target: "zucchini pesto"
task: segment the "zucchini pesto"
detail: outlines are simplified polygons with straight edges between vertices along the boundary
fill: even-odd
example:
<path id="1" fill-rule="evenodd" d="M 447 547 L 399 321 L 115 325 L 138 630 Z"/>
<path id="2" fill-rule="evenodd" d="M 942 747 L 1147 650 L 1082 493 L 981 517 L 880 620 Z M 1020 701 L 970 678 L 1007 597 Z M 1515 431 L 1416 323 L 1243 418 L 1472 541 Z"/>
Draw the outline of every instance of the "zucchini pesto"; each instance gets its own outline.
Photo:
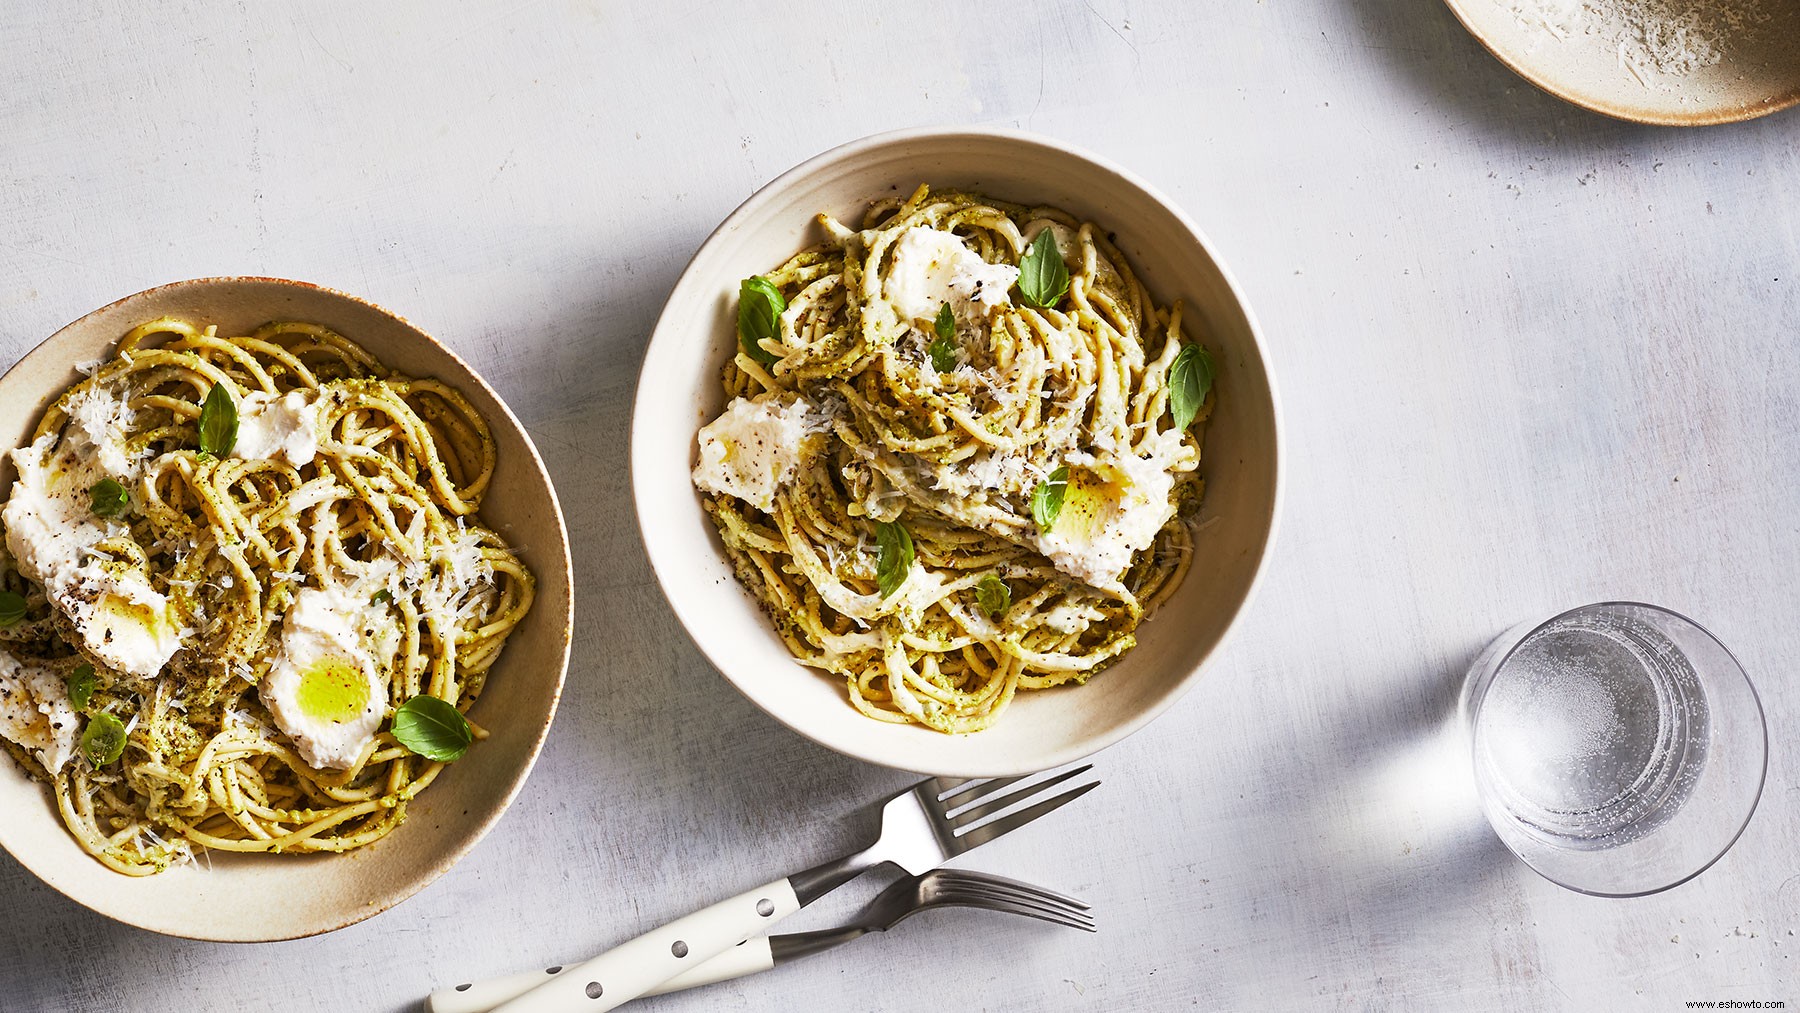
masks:
<path id="1" fill-rule="evenodd" d="M 830 240 L 741 285 L 737 353 L 724 370 L 725 411 L 700 431 L 694 478 L 740 580 L 764 605 L 796 659 L 846 678 L 850 703 L 872 718 L 959 733 L 988 728 L 1018 691 L 1083 682 L 1135 645 L 1134 629 L 1180 583 L 1192 560 L 1191 522 L 1201 498 L 1199 429 L 1212 408 L 1213 363 L 1205 348 L 1182 333 L 1182 304 L 1158 308 L 1116 248 L 1093 226 L 1052 208 L 1030 208 L 922 186 L 908 198 L 876 201 L 857 230 L 820 214 Z"/>
<path id="2" fill-rule="evenodd" d="M 19 475 L 0 513 L 0 742 L 30 774 L 50 784 L 63 819 L 81 846 L 112 869 L 137 876 L 157 872 L 206 848 L 250 852 L 346 851 L 377 840 L 404 821 L 407 803 L 485 733 L 464 718 L 511 631 L 532 606 L 534 579 L 500 537 L 475 517 L 494 470 L 495 446 L 485 422 L 460 393 L 441 383 L 395 375 L 351 341 L 319 325 L 273 322 L 239 338 L 166 317 L 137 327 L 46 411 L 29 446 L 11 452 Z"/>

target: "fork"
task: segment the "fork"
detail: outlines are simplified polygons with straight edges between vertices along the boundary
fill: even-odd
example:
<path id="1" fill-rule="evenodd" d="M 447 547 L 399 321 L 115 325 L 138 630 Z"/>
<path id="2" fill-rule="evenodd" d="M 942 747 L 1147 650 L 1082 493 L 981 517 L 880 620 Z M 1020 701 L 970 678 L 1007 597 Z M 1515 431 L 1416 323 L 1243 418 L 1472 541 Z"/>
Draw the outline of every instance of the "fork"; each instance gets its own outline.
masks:
<path id="1" fill-rule="evenodd" d="M 1086 902 L 1024 883 L 982 872 L 941 868 L 896 881 L 866 905 L 851 923 L 834 929 L 753 937 L 643 993 L 647 996 L 683 990 L 753 974 L 840 946 L 870 932 L 883 932 L 919 911 L 945 907 L 971 907 L 1019 915 L 1089 932 L 1096 930 Z M 535 987 L 549 975 L 565 973 L 564 967 L 556 966 L 537 972 L 528 972 L 440 990 L 428 997 L 428 1013 L 490 1013 L 496 1006 Z"/>
<path id="2" fill-rule="evenodd" d="M 961 854 L 1023 826 L 1086 793 L 1100 783 L 1096 780 L 1043 798 L 1016 812 L 1006 811 L 1092 769 L 1089 764 L 1001 793 L 1026 777 L 964 781 L 932 777 L 891 798 L 883 807 L 881 833 L 869 846 L 838 859 L 745 892 L 636 937 L 545 982 L 497 1008 L 502 1013 L 554 1013 L 610 1010 L 731 948 L 871 868 L 888 862 L 918 876 Z"/>

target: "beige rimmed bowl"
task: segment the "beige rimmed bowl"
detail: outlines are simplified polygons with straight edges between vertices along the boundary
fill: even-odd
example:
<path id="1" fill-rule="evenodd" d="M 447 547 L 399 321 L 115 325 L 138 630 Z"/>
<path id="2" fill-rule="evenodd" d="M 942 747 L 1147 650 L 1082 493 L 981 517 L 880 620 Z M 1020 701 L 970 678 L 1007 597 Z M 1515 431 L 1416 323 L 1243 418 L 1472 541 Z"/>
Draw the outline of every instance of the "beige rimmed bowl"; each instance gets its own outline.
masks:
<path id="1" fill-rule="evenodd" d="M 1129 735 L 1172 705 L 1200 676 L 1249 600 L 1270 549 L 1278 512 L 1279 445 L 1276 396 L 1255 322 L 1226 270 L 1196 227 L 1168 200 L 1115 164 L 1050 139 L 1002 130 L 918 130 L 872 136 L 821 154 L 765 186 L 725 220 L 697 253 L 673 291 L 652 336 L 638 385 L 632 428 L 632 479 L 640 529 L 658 580 L 681 623 L 714 665 L 743 694 L 787 726 L 832 749 L 879 765 L 941 775 L 1001 776 L 1041 769 L 1082 757 Z M 969 190 L 1008 201 L 1059 206 L 1106 229 L 1159 302 L 1185 299 L 1188 332 L 1200 334 L 1218 362 L 1217 405 L 1206 432 L 1201 470 L 1208 480 L 1193 569 L 1172 599 L 1139 630 L 1139 645 L 1085 685 L 1020 693 L 992 729 L 958 736 L 867 719 L 848 703 L 843 680 L 797 664 L 753 598 L 738 584 L 690 480 L 698 428 L 724 407 L 719 372 L 733 352 L 736 294 L 741 278 L 765 272 L 824 237 L 813 218 L 821 210 L 854 223 L 872 198 L 909 192 L 920 182 Z"/>
<path id="2" fill-rule="evenodd" d="M 312 935 L 354 924 L 402 902 L 447 870 L 494 825 L 520 788 L 541 748 L 559 698 L 569 653 L 572 609 L 570 560 L 565 527 L 554 489 L 531 440 L 493 390 L 459 356 L 402 318 L 355 297 L 292 280 L 232 277 L 179 281 L 126 297 L 66 326 L 16 363 L 0 380 L 0 445 L 24 446 L 45 408 L 80 377 L 71 364 L 102 357 L 134 325 L 167 315 L 218 325 L 221 332 L 241 333 L 271 320 L 297 320 L 326 325 L 358 343 L 387 366 L 409 376 L 439 378 L 462 392 L 486 420 L 498 444 L 497 472 L 479 515 L 513 545 L 538 580 L 534 609 L 509 640 L 470 716 L 491 732 L 410 804 L 406 822 L 377 843 L 342 855 L 276 855 L 212 852 L 195 863 L 141 879 L 115 873 L 83 852 L 61 822 L 50 793 L 6 756 L 0 762 L 0 846 L 53 888 L 105 916 L 159 933 L 221 941 L 268 941 Z M 0 466 L 0 500 L 8 493 L 15 475 L 9 457 Z"/>
<path id="3" fill-rule="evenodd" d="M 1560 34 L 1545 27 L 1541 18 L 1515 15 L 1513 0 L 1444 0 L 1451 11 L 1483 46 L 1510 69 L 1543 91 L 1585 108 L 1627 121 L 1670 126 L 1699 126 L 1749 120 L 1800 104 L 1800 0 L 1733 0 L 1734 9 L 1754 13 L 1736 28 L 1722 27 L 1717 38 L 1718 63 L 1683 74 L 1633 72 L 1620 57 L 1620 33 L 1589 16 L 1558 25 Z M 1533 0 L 1520 0 L 1519 9 L 1534 13 Z M 1692 4 L 1704 12 L 1708 4 Z M 1670 25 L 1666 17 L 1655 24 Z"/>

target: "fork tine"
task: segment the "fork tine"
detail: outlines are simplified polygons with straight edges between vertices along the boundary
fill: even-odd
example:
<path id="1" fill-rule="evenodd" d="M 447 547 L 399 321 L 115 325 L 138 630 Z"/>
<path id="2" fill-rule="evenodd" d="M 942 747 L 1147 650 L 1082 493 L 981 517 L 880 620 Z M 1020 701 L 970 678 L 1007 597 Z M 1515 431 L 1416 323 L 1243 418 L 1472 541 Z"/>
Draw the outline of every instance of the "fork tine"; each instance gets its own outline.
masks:
<path id="1" fill-rule="evenodd" d="M 1097 928 L 1091 920 L 1078 915 L 1005 900 L 972 897 L 959 899 L 946 899 L 944 903 L 954 906 L 963 906 L 1014 914 L 1071 928 L 1075 928 L 1090 932 L 1096 932 Z"/>
<path id="2" fill-rule="evenodd" d="M 948 800 L 979 788 L 984 795 L 1021 780 L 1027 775 L 1005 778 L 935 779 L 939 790 L 934 797 L 946 809 L 978 800 L 982 796 L 975 796 L 965 800 L 961 803 L 953 803 Z"/>
<path id="3" fill-rule="evenodd" d="M 958 854 L 990 841 L 1024 825 L 1072 801 L 1098 786 L 1102 782 L 1094 781 L 1069 790 L 1019 811 L 970 830 L 958 836 L 950 838 L 950 847 Z"/>
<path id="4" fill-rule="evenodd" d="M 950 890 L 940 893 L 934 902 L 939 904 L 970 905 L 988 907 L 1005 904 L 1010 908 L 1028 909 L 1050 916 L 1086 924 L 1093 924 L 1094 918 L 1090 913 L 1076 910 L 1053 902 L 1041 902 L 1026 897 L 977 891 Z"/>
<path id="5" fill-rule="evenodd" d="M 1087 772 L 1093 768 L 1091 764 L 1066 771 L 1054 777 L 1034 783 L 996 798 L 992 798 L 992 792 L 987 792 L 972 801 L 983 801 L 983 804 L 954 813 L 947 806 L 945 814 L 954 828 L 967 827 L 990 815 L 998 812 L 1056 785 Z M 1010 779 L 1007 783 L 1018 780 Z"/>
<path id="6" fill-rule="evenodd" d="M 1067 899 L 1052 893 L 1046 896 L 1036 891 L 1023 891 L 1002 887 L 998 888 L 975 884 L 939 887 L 940 892 L 1012 900 L 1082 915 L 1091 910 L 1089 905 L 1071 898 Z"/>
<path id="7" fill-rule="evenodd" d="M 962 870 L 941 868 L 927 874 L 933 877 L 938 885 L 952 886 L 991 887 L 1007 892 L 1056 902 L 1080 910 L 1089 910 L 1091 906 L 1080 899 L 1028 883 L 974 870 Z"/>

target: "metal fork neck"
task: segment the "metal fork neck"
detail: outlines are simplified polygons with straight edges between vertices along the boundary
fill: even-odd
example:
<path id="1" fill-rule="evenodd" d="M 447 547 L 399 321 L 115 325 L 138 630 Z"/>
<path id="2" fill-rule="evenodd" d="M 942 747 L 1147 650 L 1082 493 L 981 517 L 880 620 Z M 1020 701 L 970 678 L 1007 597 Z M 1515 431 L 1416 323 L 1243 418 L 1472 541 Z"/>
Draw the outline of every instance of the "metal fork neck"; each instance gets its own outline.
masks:
<path id="1" fill-rule="evenodd" d="M 789 881 L 801 905 L 805 906 L 885 860 L 878 854 L 876 845 L 842 858 L 825 863 L 792 876 Z"/>
<path id="2" fill-rule="evenodd" d="M 840 929 L 774 935 L 769 938 L 770 951 L 772 962 L 777 965 L 806 956 L 832 949 L 866 934 L 870 930 L 861 926 L 848 926 Z"/>

